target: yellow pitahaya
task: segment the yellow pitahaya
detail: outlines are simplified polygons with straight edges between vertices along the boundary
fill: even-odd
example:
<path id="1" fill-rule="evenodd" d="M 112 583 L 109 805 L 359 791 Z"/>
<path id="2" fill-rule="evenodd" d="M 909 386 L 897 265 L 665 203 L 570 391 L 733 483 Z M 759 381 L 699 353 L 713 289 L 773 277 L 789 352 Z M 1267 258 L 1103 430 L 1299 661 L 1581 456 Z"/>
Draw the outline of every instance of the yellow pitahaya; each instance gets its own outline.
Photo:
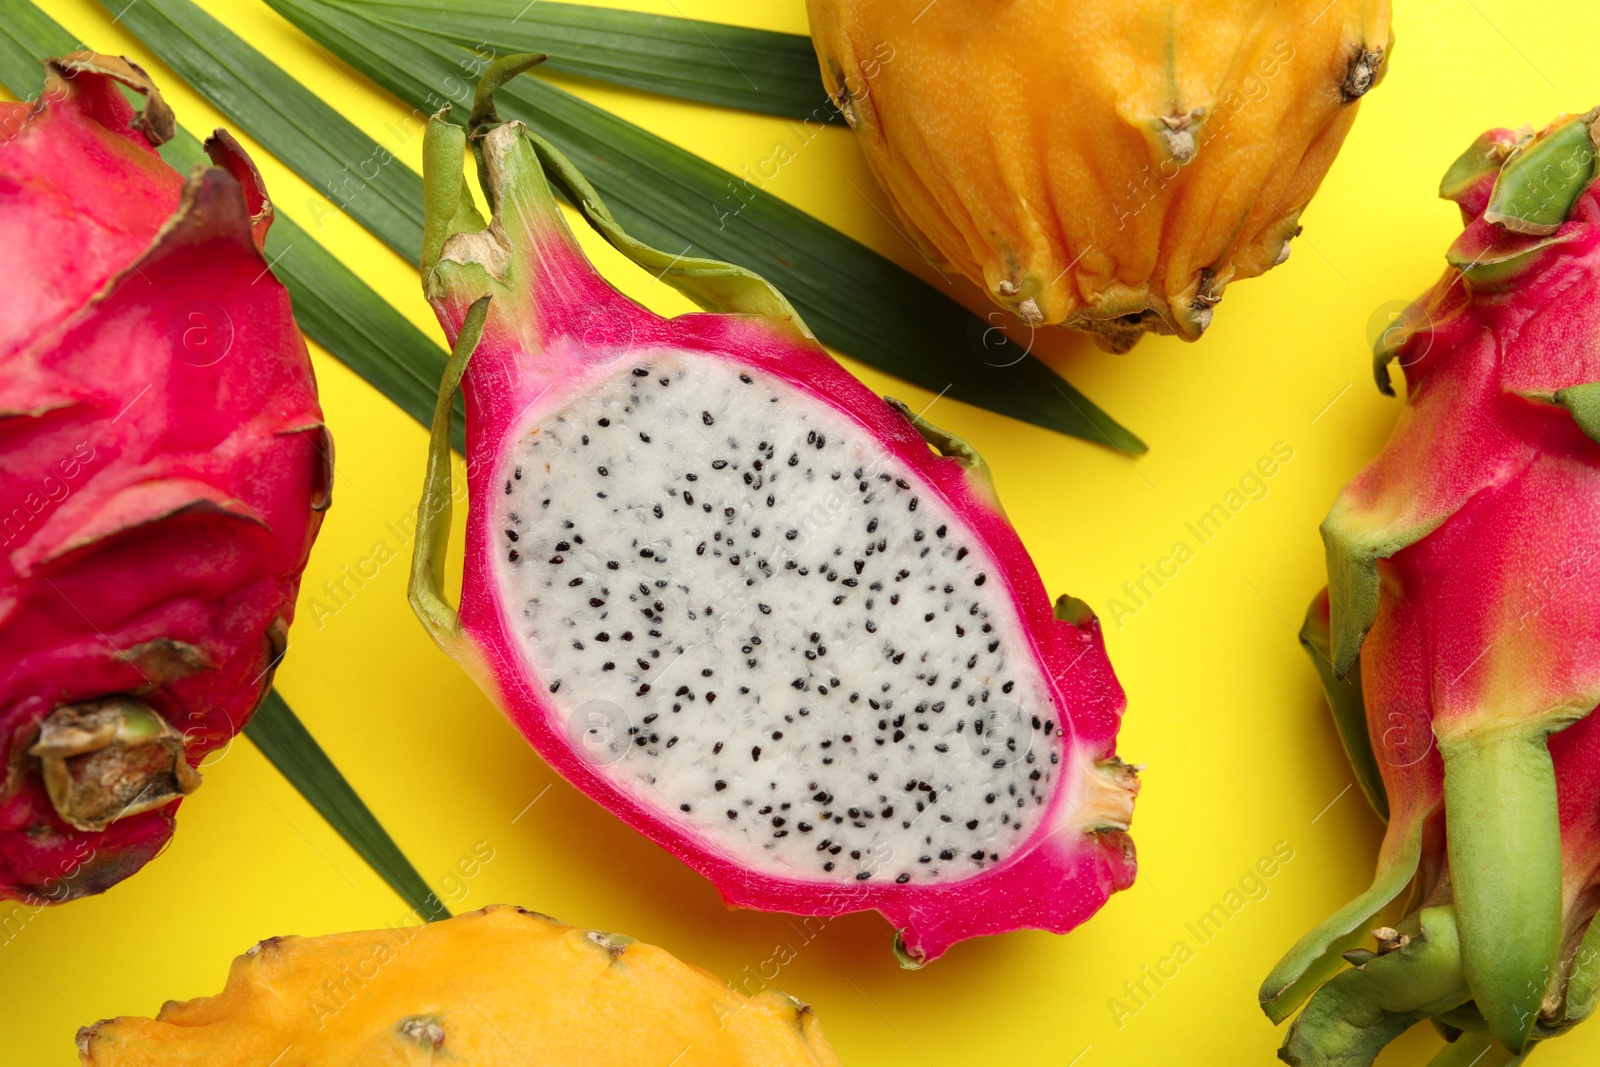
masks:
<path id="1" fill-rule="evenodd" d="M 811 30 L 826 87 L 856 134 L 868 163 L 925 255 L 970 279 L 1028 324 L 1064 324 L 1092 332 L 1103 347 L 1121 352 L 1149 331 L 1197 339 L 1229 282 L 1261 274 L 1287 257 L 1301 213 L 1326 174 L 1355 118 L 1358 100 L 1382 78 L 1392 46 L 1388 0 L 1162 0 L 1010 0 L 988 3 L 955 0 L 808 0 Z"/>
<path id="2" fill-rule="evenodd" d="M 79 1031 L 78 1042 L 84 1067 L 258 1067 L 276 1063 L 301 1067 L 369 1067 L 434 1064 L 462 1067 L 645 1067 L 837 1067 L 837 1061 L 810 1007 L 757 981 L 737 989 L 660 949 L 620 935 L 577 929 L 520 908 L 498 905 L 429 925 L 319 936 L 268 938 L 235 960 L 221 994 L 165 1005 L 156 1019 L 127 1017 L 104 1021 Z"/>

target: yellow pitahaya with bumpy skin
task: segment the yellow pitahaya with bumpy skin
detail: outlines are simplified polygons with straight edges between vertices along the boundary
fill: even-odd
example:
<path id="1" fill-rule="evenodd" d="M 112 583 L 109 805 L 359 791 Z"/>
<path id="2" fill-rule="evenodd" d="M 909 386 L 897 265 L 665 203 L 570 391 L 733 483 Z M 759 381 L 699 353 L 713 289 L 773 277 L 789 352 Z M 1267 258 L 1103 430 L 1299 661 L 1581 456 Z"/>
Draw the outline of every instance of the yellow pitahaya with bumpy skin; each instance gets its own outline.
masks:
<path id="1" fill-rule="evenodd" d="M 1449 1063 L 1504 1063 L 1592 1014 L 1600 983 L 1600 715 L 1600 422 L 1600 207 L 1599 110 L 1561 120 L 1538 135 L 1496 129 L 1478 140 L 1447 173 L 1440 191 L 1460 205 L 1467 227 L 1447 253 L 1448 269 L 1378 352 L 1379 385 L 1390 392 L 1387 365 L 1398 360 L 1409 384 L 1406 408 L 1384 451 L 1341 493 L 1323 526 L 1330 588 L 1313 606 L 1302 638 L 1317 656 L 1357 775 L 1389 824 L 1372 887 L 1297 944 L 1262 986 L 1262 1005 L 1278 1021 L 1311 995 L 1279 1054 L 1290 1064 L 1368 1065 L 1387 1042 L 1418 1021 L 1432 1020 L 1452 1039 Z M 1377 930 L 1377 948 L 1358 948 L 1365 927 L 1410 888 L 1403 918 Z"/>
<path id="2" fill-rule="evenodd" d="M 970 279 L 1029 325 L 1064 324 L 1093 332 L 1102 347 L 1122 352 L 1149 331 L 1195 340 L 1205 330 L 1227 283 L 1261 274 L 1287 257 L 1298 219 L 1329 168 L 1355 118 L 1357 101 L 1381 79 L 1392 46 L 1388 0 L 1190 0 L 1183 2 L 1068 0 L 808 0 L 811 29 L 826 87 L 855 132 L 868 162 L 925 255 Z"/>
<path id="3" fill-rule="evenodd" d="M 156 1019 L 126 1017 L 105 1021 L 79 1031 L 78 1042 L 85 1067 L 255 1067 L 277 1063 L 308 1067 L 450 1064 L 454 1067 L 642 1067 L 837 1067 L 837 1061 L 810 1007 L 755 980 L 738 989 L 658 948 L 623 936 L 573 928 L 520 908 L 499 905 L 424 926 L 300 938 L 270 937 L 236 959 L 220 995 L 166 1004 Z"/>

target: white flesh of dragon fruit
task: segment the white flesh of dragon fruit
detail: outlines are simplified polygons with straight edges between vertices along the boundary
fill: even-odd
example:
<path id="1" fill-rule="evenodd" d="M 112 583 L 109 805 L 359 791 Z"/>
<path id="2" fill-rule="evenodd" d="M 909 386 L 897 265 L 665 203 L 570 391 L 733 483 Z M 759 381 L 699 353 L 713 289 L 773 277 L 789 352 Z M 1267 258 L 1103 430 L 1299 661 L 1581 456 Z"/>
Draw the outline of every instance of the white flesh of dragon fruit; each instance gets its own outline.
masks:
<path id="1" fill-rule="evenodd" d="M 988 580 L 1002 569 L 904 465 L 855 423 L 776 378 L 726 362 L 660 351 L 513 430 L 494 522 L 500 541 L 494 579 L 528 657 L 549 690 L 549 701 L 590 759 L 626 779 L 642 803 L 696 830 L 754 870 L 794 878 L 947 882 L 1002 861 L 1034 830 L 1054 789 L 1060 750 L 1053 702 L 1003 583 Z"/>

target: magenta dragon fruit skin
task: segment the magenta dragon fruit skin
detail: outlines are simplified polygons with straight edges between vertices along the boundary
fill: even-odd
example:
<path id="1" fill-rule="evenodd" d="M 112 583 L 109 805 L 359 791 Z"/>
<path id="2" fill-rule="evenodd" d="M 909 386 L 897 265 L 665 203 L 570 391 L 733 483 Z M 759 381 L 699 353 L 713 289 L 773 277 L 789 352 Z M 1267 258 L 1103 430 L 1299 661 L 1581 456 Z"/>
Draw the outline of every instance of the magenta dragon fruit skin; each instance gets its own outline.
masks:
<path id="1" fill-rule="evenodd" d="M 442 391 L 411 596 L 421 618 L 554 768 L 599 803 L 713 881 L 729 905 L 820 916 L 875 909 L 895 925 L 901 963 L 919 966 L 965 938 L 1025 928 L 1067 932 L 1135 878 L 1134 848 L 1127 832 L 1138 778 L 1114 750 L 1124 700 L 1092 612 L 1068 597 L 1053 609 L 1026 551 L 1000 509 L 982 463 L 968 447 L 871 394 L 827 355 L 771 286 L 738 267 L 662 255 L 627 238 L 571 164 L 519 123 L 499 123 L 483 89 L 470 126 L 494 219 L 486 225 L 471 206 L 459 169 L 467 132 L 436 117 L 428 131 L 424 286 L 456 351 Z M 547 184 L 547 174 L 614 246 L 712 311 L 662 319 L 611 289 L 578 250 Z M 466 394 L 469 513 L 460 616 L 440 596 L 449 513 L 448 403 L 459 380 Z M 523 58 L 485 76 L 488 84 L 528 65 Z"/>
<path id="2" fill-rule="evenodd" d="M 242 729 L 266 690 L 285 644 L 298 581 L 328 498 L 330 449 L 306 349 L 290 313 L 289 299 L 260 252 L 272 212 L 249 159 L 222 130 L 206 145 L 217 165 L 183 177 L 160 158 L 155 147 L 174 134 L 172 115 L 141 70 L 124 59 L 82 53 L 51 61 L 45 92 L 36 104 L 0 104 L 0 256 L 7 282 L 0 290 L 0 739 L 6 758 L 0 798 L 0 896 L 43 905 L 102 891 L 143 867 L 171 839 L 178 800 L 199 785 L 198 762 Z M 135 113 L 116 83 L 147 93 L 145 110 Z"/>
<path id="3" fill-rule="evenodd" d="M 1393 344 L 1378 351 L 1379 385 L 1389 392 L 1387 364 L 1398 360 L 1409 384 L 1405 411 L 1383 452 L 1343 491 L 1323 525 L 1331 587 L 1309 614 L 1305 639 L 1321 664 L 1337 716 L 1359 778 L 1389 819 L 1373 887 L 1298 943 L 1263 985 L 1262 1004 L 1278 1022 L 1310 995 L 1279 1056 L 1293 1064 L 1369 1064 L 1385 1043 L 1416 1022 L 1431 1019 L 1452 1041 L 1448 1063 L 1516 1063 L 1531 1044 L 1557 1036 L 1593 1013 L 1600 983 L 1600 783 L 1600 665 L 1600 237 L 1600 111 L 1563 119 L 1541 133 L 1490 130 L 1450 169 L 1440 191 L 1460 205 L 1466 229 L 1449 251 L 1446 275 L 1413 308 Z M 1403 918 L 1379 933 L 1379 951 L 1357 948 L 1363 929 L 1409 889 Z"/>

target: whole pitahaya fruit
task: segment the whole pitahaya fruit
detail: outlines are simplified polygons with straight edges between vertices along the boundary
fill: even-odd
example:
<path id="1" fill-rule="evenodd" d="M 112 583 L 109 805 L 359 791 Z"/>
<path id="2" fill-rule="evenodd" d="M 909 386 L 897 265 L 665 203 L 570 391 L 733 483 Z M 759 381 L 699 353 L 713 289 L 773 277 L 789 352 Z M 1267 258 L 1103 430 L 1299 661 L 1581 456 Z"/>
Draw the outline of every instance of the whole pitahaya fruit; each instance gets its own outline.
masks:
<path id="1" fill-rule="evenodd" d="M 412 587 L 413 605 L 438 641 L 464 663 L 543 756 L 578 787 L 714 881 L 729 904 L 823 916 L 876 908 L 899 929 L 898 949 L 908 967 L 936 957 L 960 939 L 1021 928 L 1067 931 L 1134 879 L 1134 851 L 1127 833 L 1138 779 L 1114 752 L 1123 701 L 1092 612 L 1068 597 L 1051 609 L 1038 576 L 995 499 L 985 466 L 969 447 L 872 395 L 823 352 L 776 290 L 739 267 L 662 255 L 627 238 L 571 164 L 521 124 L 496 121 L 489 92 L 528 57 L 489 72 L 470 126 L 494 220 L 478 218 L 459 172 L 467 132 L 436 117 L 427 133 L 424 286 L 456 351 L 441 394 Z M 660 319 L 608 287 L 577 249 L 546 182 L 547 174 L 617 248 L 718 313 Z M 460 617 L 440 596 L 450 505 L 448 403 L 464 372 L 470 501 Z"/>
<path id="2" fill-rule="evenodd" d="M 1384 1044 L 1416 1021 L 1430 1018 L 1471 1047 L 1496 1042 L 1512 1055 L 1573 1025 L 1593 1011 L 1600 974 L 1600 931 L 1591 924 L 1600 901 L 1600 717 L 1591 714 L 1600 699 L 1600 247 L 1600 192 L 1594 188 L 1599 111 L 1560 121 L 1539 135 L 1495 129 L 1481 138 L 1447 173 L 1441 193 L 1460 204 L 1467 228 L 1449 251 L 1446 275 L 1406 316 L 1393 344 L 1378 351 L 1379 384 L 1388 392 L 1387 363 L 1398 358 L 1409 384 L 1406 410 L 1384 451 L 1344 490 L 1323 525 L 1331 581 L 1326 603 L 1314 603 L 1304 637 L 1325 662 L 1334 707 L 1365 701 L 1365 731 L 1353 716 L 1341 716 L 1345 739 L 1369 794 L 1388 807 L 1389 825 L 1372 888 L 1302 940 L 1266 981 L 1261 998 L 1269 1014 L 1280 1020 L 1339 967 L 1339 954 L 1409 885 L 1405 919 L 1379 931 L 1379 949 L 1344 953 L 1356 965 L 1322 985 L 1292 1028 L 1281 1056 L 1293 1064 L 1368 1064 Z"/>
<path id="3" fill-rule="evenodd" d="M 961 274 L 1028 324 L 1061 324 L 1089 331 L 1106 350 L 1125 351 L 1148 331 L 1197 340 L 1230 283 L 1262 274 L 1287 258 L 1304 209 L 1327 173 L 1356 117 L 1360 99 L 1382 80 L 1393 45 L 1389 0 L 1199 0 L 1039 0 L 999 3 L 935 3 L 928 0 L 806 0 L 810 27 L 824 83 L 897 213 L 929 259 Z"/>
<path id="4" fill-rule="evenodd" d="M 180 176 L 154 150 L 174 132 L 172 115 L 140 69 L 125 60 L 83 53 L 52 61 L 39 103 L 0 105 L 0 260 L 7 283 L 0 290 L 0 733 L 6 759 L 0 801 L 0 897 L 53 903 L 104 890 L 139 869 L 171 838 L 176 801 L 199 784 L 198 761 L 239 732 L 266 691 L 285 643 L 298 580 L 329 496 L 331 455 L 307 352 L 291 316 L 288 297 L 260 253 L 272 212 L 253 167 L 235 142 L 221 131 L 207 144 L 216 166 Z M 117 83 L 148 94 L 145 110 L 136 114 Z"/>

